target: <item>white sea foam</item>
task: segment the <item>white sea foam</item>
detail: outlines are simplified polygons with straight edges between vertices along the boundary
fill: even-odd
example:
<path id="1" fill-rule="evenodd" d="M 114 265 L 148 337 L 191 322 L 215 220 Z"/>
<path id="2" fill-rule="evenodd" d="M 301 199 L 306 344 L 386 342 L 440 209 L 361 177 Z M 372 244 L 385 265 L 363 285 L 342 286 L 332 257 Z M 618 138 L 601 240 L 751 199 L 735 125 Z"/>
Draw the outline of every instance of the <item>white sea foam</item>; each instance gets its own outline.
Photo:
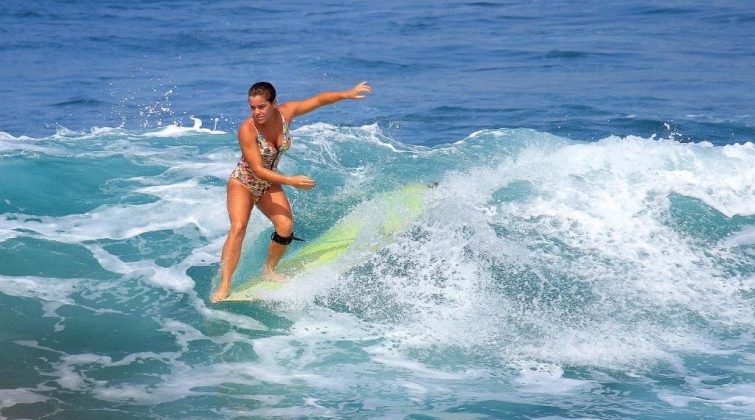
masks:
<path id="1" fill-rule="evenodd" d="M 276 314 L 290 319 L 293 325 L 274 331 L 253 318 L 210 309 L 194 292 L 188 268 L 217 262 L 228 227 L 223 186 L 202 184 L 202 176 L 226 177 L 238 154 L 232 146 L 221 146 L 200 157 L 191 145 L 155 147 L 146 136 L 128 134 L 111 150 L 128 157 L 141 157 L 171 168 L 158 175 L 133 178 L 131 191 L 154 196 L 154 203 L 105 205 L 86 213 L 59 217 L 4 215 L 0 237 L 29 236 L 85 246 L 104 269 L 188 296 L 191 303 L 207 321 L 223 324 L 223 333 L 210 336 L 184 319 L 156 315 L 161 331 L 173 335 L 178 352 L 139 352 L 117 357 L 86 353 L 64 355 L 53 371 L 61 388 L 87 392 L 99 399 L 127 404 L 159 404 L 201 394 L 215 395 L 231 383 L 262 391 L 275 386 L 312 389 L 350 399 L 366 388 L 401 395 L 419 404 L 462 395 L 469 401 L 502 398 L 500 387 L 513 386 L 522 394 L 568 397 L 596 386 L 595 381 L 566 378 L 564 366 L 591 366 L 637 373 L 638 380 L 660 362 L 682 375 L 693 375 L 680 353 L 726 354 L 734 350 L 711 336 L 717 328 L 753 328 L 753 309 L 741 292 L 752 289 L 753 275 L 731 275 L 719 260 L 739 257 L 731 248 L 750 246 L 750 226 L 722 241 L 720 249 L 706 247 L 669 223 L 672 193 L 695 198 L 724 215 L 752 215 L 752 144 L 725 147 L 614 137 L 586 145 L 527 130 L 482 130 L 461 143 L 434 148 L 386 147 L 377 127 L 347 129 L 314 125 L 297 129 L 296 159 L 282 162 L 285 169 L 302 164 L 325 172 L 347 185 L 336 193 L 339 202 L 363 202 L 348 213 L 368 220 L 365 238 L 380 225 L 380 203 L 366 198 L 384 182 L 403 184 L 387 170 L 374 177 L 391 160 L 400 168 L 424 160 L 440 181 L 419 219 L 371 252 L 353 251 L 341 261 L 300 274 L 268 297 Z M 204 238 L 191 243 L 189 255 L 164 268 L 149 257 L 129 262 L 107 251 L 102 239 L 125 240 L 159 230 L 193 230 Z M 42 311 L 52 317 L 80 286 L 93 294 L 114 284 L 84 284 L 78 279 L 50 285 L 30 276 L 0 280 L 0 293 L 46 299 Z M 663 399 L 679 406 L 708 399 L 725 408 L 752 407 L 746 386 L 699 387 L 686 394 L 658 394 Z M 99 369 L 139 365 L 143 360 L 163 364 L 155 385 L 101 381 Z M 252 413 L 297 413 L 278 397 L 256 392 L 248 398 L 268 406 Z M 185 356 L 204 346 L 206 340 L 223 349 L 210 364 L 192 365 Z M 247 237 L 258 238 L 269 223 L 255 211 Z M 360 162 L 346 157 L 352 147 L 367 147 L 373 158 Z M 249 361 L 229 351 L 240 344 L 254 350 Z M 325 413 L 314 395 L 308 403 L 316 413 Z M 481 384 L 473 396 L 463 384 Z M 268 331 L 263 337 L 250 337 L 249 331 Z M 454 353 L 444 362 L 432 358 Z"/>
<path id="2" fill-rule="evenodd" d="M 79 142 L 115 135 L 126 135 L 127 131 L 122 127 L 98 127 L 96 126 L 91 128 L 87 131 L 81 131 L 71 130 L 62 126 L 58 126 L 56 129 L 56 133 L 49 138 L 56 140 L 76 141 Z"/>
<path id="3" fill-rule="evenodd" d="M 17 404 L 29 404 L 47 401 L 49 398 L 34 392 L 37 389 L 21 388 L 17 388 L 15 389 L 0 389 L 0 409 L 11 407 Z"/>
<path id="4" fill-rule="evenodd" d="M 26 136 L 20 136 L 16 137 L 8 133 L 0 131 L 0 153 L 22 150 L 29 152 L 48 153 L 53 154 L 57 152 L 58 148 L 49 145 L 37 139 Z"/>
<path id="5" fill-rule="evenodd" d="M 202 128 L 202 120 L 192 116 L 191 118 L 193 122 L 192 127 L 186 127 L 176 124 L 171 124 L 164 128 L 154 131 L 144 133 L 143 136 L 148 137 L 157 137 L 172 138 L 198 134 L 226 134 L 226 132 L 212 129 Z"/>
<path id="6" fill-rule="evenodd" d="M 740 231 L 732 234 L 722 241 L 722 246 L 730 247 L 737 246 L 746 246 L 755 245 L 755 226 L 747 226 Z"/>
<path id="7" fill-rule="evenodd" d="M 541 363 L 530 360 L 518 362 L 519 374 L 514 380 L 517 385 L 518 392 L 531 393 L 535 393 L 548 395 L 571 394 L 578 388 L 592 385 L 590 381 L 580 380 L 576 379 L 564 378 L 564 371 L 561 366 L 547 363 Z"/>
<path id="8" fill-rule="evenodd" d="M 488 165 L 448 174 L 436 189 L 438 197 L 432 217 L 419 222 L 434 240 L 418 244 L 409 237 L 399 238 L 374 260 L 380 276 L 381 304 L 360 309 L 369 320 L 386 318 L 398 323 L 383 333 L 407 347 L 425 347 L 435 345 L 487 346 L 498 342 L 505 357 L 536 357 L 560 363 L 575 363 L 619 368 L 639 363 L 649 366 L 659 360 L 679 366 L 675 351 L 694 351 L 702 337 L 686 324 L 655 325 L 638 317 L 645 311 L 670 311 L 679 305 L 714 322 L 752 324 L 752 309 L 738 299 L 738 279 L 730 279 L 700 247 L 666 224 L 670 193 L 694 197 L 725 214 L 754 214 L 751 184 L 755 157 L 750 144 L 720 148 L 707 144 L 682 144 L 675 141 L 612 137 L 596 143 L 551 142 L 546 136 L 535 135 L 527 145 L 497 167 Z M 518 313 L 523 303 L 488 293 L 500 286 L 491 284 L 490 263 L 514 269 L 512 274 L 531 272 L 537 276 L 534 287 L 560 294 L 553 303 L 543 302 L 544 296 L 530 296 L 533 314 Z M 518 201 L 490 202 L 494 193 L 515 181 L 525 181 L 531 187 L 527 197 Z M 598 300 L 581 307 L 566 306 L 570 288 L 587 287 Z M 582 255 L 573 260 L 539 248 L 547 244 L 540 235 L 556 239 Z M 510 242 L 488 227 L 490 223 L 524 235 Z M 310 281 L 310 296 L 327 293 L 334 285 Z M 357 295 L 341 289 L 339 296 L 359 307 Z M 476 137 L 512 135 L 510 131 L 477 132 Z M 390 266 L 404 266 L 412 268 L 392 276 Z M 530 338 L 515 329 L 524 327 L 537 332 Z M 578 283 L 554 284 L 566 278 Z M 520 341 L 515 345 L 503 344 L 513 338 Z M 567 318 L 577 315 L 573 328 Z M 470 259 L 470 252 L 485 259 Z"/>
<path id="9" fill-rule="evenodd" d="M 755 386 L 749 383 L 744 383 L 722 384 L 713 386 L 700 383 L 698 380 L 694 380 L 689 385 L 691 389 L 689 393 L 680 393 L 667 390 L 662 390 L 657 392 L 658 398 L 677 408 L 687 408 L 691 402 L 704 405 L 714 405 L 720 407 L 729 412 L 742 414 L 755 415 Z"/>
<path id="10" fill-rule="evenodd" d="M 81 287 L 81 280 L 75 279 L 55 279 L 26 276 L 4 276 L 0 275 L 0 292 L 10 296 L 39 298 L 48 301 L 64 303 L 73 303 L 69 296 Z"/>
<path id="11" fill-rule="evenodd" d="M 732 146 L 729 151 L 709 145 L 613 137 L 593 144 L 553 141 L 546 134 L 535 133 L 500 166 L 481 165 L 447 175 L 436 189 L 435 200 L 418 226 L 435 240 L 418 243 L 410 236 L 397 237 L 371 261 L 380 274 L 376 290 L 356 277 L 346 283 L 335 266 L 309 272 L 267 297 L 302 309 L 320 299 L 345 301 L 366 319 L 388 323 L 380 334 L 406 348 L 425 348 L 438 345 L 467 347 L 474 352 L 492 346 L 506 358 L 518 360 L 534 357 L 554 363 L 584 364 L 615 368 L 636 365 L 650 366 L 660 360 L 682 369 L 676 351 L 719 351 L 713 346 L 698 345 L 705 338 L 684 324 L 645 322 L 639 316 L 646 311 L 670 311 L 678 305 L 716 322 L 750 323 L 752 310 L 737 302 L 740 287 L 730 287 L 732 282 L 696 244 L 666 224 L 669 193 L 692 196 L 725 213 L 748 213 L 753 205 L 747 180 L 751 172 L 751 145 Z M 543 302 L 544 296 L 503 296 L 496 294 L 501 279 L 491 272 L 491 263 L 510 270 L 513 277 L 531 272 L 541 293 L 547 289 L 561 295 L 553 303 Z M 531 189 L 523 199 L 499 202 L 490 200 L 500 189 L 518 181 L 525 181 Z M 532 235 L 543 235 L 560 241 L 581 255 L 573 260 L 540 248 L 549 242 Z M 598 300 L 572 307 L 568 302 L 570 288 L 586 287 Z M 475 133 L 483 142 L 492 137 L 508 140 L 523 135 L 515 130 L 494 130 Z M 717 192 L 705 174 L 711 170 L 720 171 L 723 179 L 739 179 Z M 383 290 L 388 296 L 373 296 L 380 304 L 361 306 L 358 295 Z M 503 227 L 525 236 L 501 237 L 490 225 Z M 408 271 L 391 273 L 391 265 L 411 267 Z M 336 149 L 326 153 L 331 161 L 339 159 Z M 522 335 L 521 329 L 532 331 L 533 336 Z M 438 149 L 416 153 L 436 154 Z M 459 144 L 456 151 L 463 152 L 464 144 Z M 348 289 L 362 286 L 358 293 Z M 512 299 L 532 299 L 531 303 Z"/>
<path id="12" fill-rule="evenodd" d="M 33 140 L 33 138 L 23 135 L 17 137 L 12 135 L 12 134 L 2 131 L 0 131 L 0 141 L 26 141 Z"/>

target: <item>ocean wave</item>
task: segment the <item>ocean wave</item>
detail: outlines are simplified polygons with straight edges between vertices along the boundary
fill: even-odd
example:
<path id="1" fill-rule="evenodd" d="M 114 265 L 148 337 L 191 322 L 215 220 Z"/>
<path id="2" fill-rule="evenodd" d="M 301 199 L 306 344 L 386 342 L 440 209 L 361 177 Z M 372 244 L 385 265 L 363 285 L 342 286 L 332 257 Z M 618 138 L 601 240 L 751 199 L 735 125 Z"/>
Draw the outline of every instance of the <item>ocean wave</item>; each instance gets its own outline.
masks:
<path id="1" fill-rule="evenodd" d="M 312 239 L 361 206 L 378 210 L 384 203 L 370 201 L 378 194 L 415 182 L 438 182 L 424 218 L 373 256 L 360 256 L 363 262 L 344 274 L 326 271 L 310 274 L 300 287 L 284 290 L 280 298 L 301 304 L 328 302 L 368 321 L 396 323 L 392 335 L 417 345 L 419 337 L 436 337 L 425 344 L 444 342 L 477 346 L 490 339 L 503 345 L 524 327 L 537 332 L 527 338 L 557 360 L 571 360 L 586 351 L 574 351 L 597 330 L 614 337 L 589 357 L 607 364 L 668 357 L 669 337 L 653 325 L 632 319 L 649 309 L 676 318 L 675 304 L 703 317 L 707 323 L 748 322 L 725 307 L 742 307 L 734 283 L 746 274 L 739 249 L 718 244 L 748 244 L 747 226 L 755 212 L 752 187 L 755 152 L 752 143 L 722 146 L 635 137 L 611 137 L 587 144 L 528 129 L 487 129 L 472 133 L 463 140 L 431 148 L 404 145 L 384 135 L 378 126 L 346 127 L 312 123 L 294 130 L 295 144 L 280 168 L 283 173 L 307 173 L 318 179 L 318 188 L 310 192 L 290 191 L 299 232 Z M 119 129 L 99 129 L 84 133 L 59 132 L 56 138 L 77 139 L 69 145 L 71 152 L 85 150 L 89 164 L 114 173 L 105 190 L 110 195 L 139 194 L 153 199 L 115 205 L 90 188 L 89 210 L 80 214 L 34 216 L 33 201 L 23 205 L 25 211 L 6 212 L 2 238 L 19 240 L 29 237 L 85 246 L 101 268 L 113 273 L 140 272 L 154 284 L 174 290 L 188 291 L 194 283 L 183 273 L 193 264 L 208 264 L 218 257 L 226 229 L 224 181 L 237 158 L 229 134 L 202 129 L 198 121 L 193 127 L 137 134 Z M 257 268 L 264 252 L 254 246 L 268 224 L 255 212 L 245 252 L 256 256 L 247 260 L 247 273 Z M 133 161 L 128 178 L 118 178 L 119 167 L 92 150 L 124 141 L 130 146 L 114 148 L 121 157 Z M 174 257 L 153 261 L 152 252 L 135 252 L 127 261 L 121 250 L 146 241 L 155 241 L 153 246 Z M 190 248 L 177 254 L 163 231 L 186 237 Z M 571 329 L 576 339 L 567 352 L 557 350 L 563 328 Z M 595 321 L 613 305 L 625 306 L 625 313 L 610 314 L 603 323 Z M 164 169 L 138 174 L 144 158 Z M 621 350 L 631 341 L 646 349 L 629 355 Z M 702 223 L 709 237 L 700 239 L 691 223 Z M 665 327 L 683 330 L 700 328 L 681 323 Z M 471 322 L 481 326 L 472 333 L 465 327 Z M 228 144 L 218 144 L 217 136 L 229 137 Z M 489 307 L 509 308 L 491 314 Z M 501 322 L 514 328 L 500 330 Z"/>
<path id="2" fill-rule="evenodd" d="M 753 309 L 752 227 L 755 223 L 752 183 L 755 149 L 751 143 L 724 146 L 631 136 L 581 142 L 530 129 L 483 129 L 455 143 L 431 147 L 405 145 L 385 135 L 379 126 L 343 127 L 318 123 L 294 129 L 294 145 L 281 162 L 281 173 L 313 175 L 319 186 L 311 191 L 286 190 L 294 210 L 296 234 L 312 241 L 347 217 L 365 225 L 359 246 L 318 269 L 304 270 L 260 303 L 224 306 L 207 304 L 228 227 L 224 183 L 240 155 L 233 134 L 195 130 L 137 132 L 116 128 L 74 132 L 62 130 L 54 137 L 41 139 L 6 139 L 19 149 L 0 162 L 4 202 L 0 202 L 0 298 L 37 306 L 45 321 L 39 340 L 15 340 L 14 346 L 55 355 L 37 369 L 46 376 L 39 381 L 63 392 L 86 393 L 98 401 L 130 405 L 170 404 L 240 386 L 261 399 L 259 412 L 245 408 L 250 398 L 229 405 L 229 413 L 267 413 L 265 392 L 278 386 L 316 389 L 345 400 L 366 387 L 407 399 L 429 394 L 469 399 L 493 398 L 505 382 L 522 398 L 572 398 L 575 393 L 595 391 L 618 374 L 653 382 L 658 368 L 672 378 L 701 378 L 709 373 L 694 361 L 730 356 L 752 341 Z M 415 183 L 434 183 L 417 218 L 388 238 L 380 235 L 387 193 Z M 716 391 L 702 385 L 681 392 L 658 391 L 658 398 L 680 408 L 708 399 L 729 410 L 749 411 L 748 386 L 736 384 Z M 253 209 L 236 281 L 256 275 L 264 262 L 271 228 L 266 218 Z M 51 394 L 31 385 L 7 397 L 36 402 Z M 38 197 L 41 186 L 51 184 L 50 197 Z M 116 380 L 102 381 L 112 371 L 125 372 Z M 93 330 L 100 339 L 79 344 Z M 476 385 L 458 390 L 454 384 Z"/>

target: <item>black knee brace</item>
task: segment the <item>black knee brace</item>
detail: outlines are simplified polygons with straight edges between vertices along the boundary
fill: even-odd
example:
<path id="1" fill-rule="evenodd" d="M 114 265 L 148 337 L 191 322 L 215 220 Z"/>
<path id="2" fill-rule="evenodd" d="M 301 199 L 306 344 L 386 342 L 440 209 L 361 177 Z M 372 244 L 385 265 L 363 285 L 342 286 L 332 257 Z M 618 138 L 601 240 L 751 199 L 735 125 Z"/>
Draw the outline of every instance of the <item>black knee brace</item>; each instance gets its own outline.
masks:
<path id="1" fill-rule="evenodd" d="M 271 240 L 279 244 L 284 245 L 289 245 L 293 240 L 300 241 L 305 241 L 302 239 L 294 236 L 293 233 L 289 236 L 288 237 L 284 237 L 280 235 L 275 231 L 274 230 L 271 236 Z"/>

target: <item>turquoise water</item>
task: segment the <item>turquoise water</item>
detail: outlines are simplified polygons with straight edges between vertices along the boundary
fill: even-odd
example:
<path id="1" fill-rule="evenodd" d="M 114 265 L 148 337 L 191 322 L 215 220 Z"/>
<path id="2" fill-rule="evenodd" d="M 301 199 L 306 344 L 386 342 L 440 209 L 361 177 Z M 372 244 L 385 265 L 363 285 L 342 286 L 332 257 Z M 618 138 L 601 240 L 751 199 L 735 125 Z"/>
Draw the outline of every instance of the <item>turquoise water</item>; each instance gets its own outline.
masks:
<path id="1" fill-rule="evenodd" d="M 482 130 L 459 142 L 431 148 L 402 144 L 382 134 L 379 126 L 341 127 L 318 123 L 294 129 L 296 142 L 280 169 L 287 173 L 311 173 L 319 182 L 312 192 L 290 191 L 299 234 L 313 239 L 351 212 L 380 211 L 380 194 L 413 182 L 437 182 L 419 220 L 376 250 L 347 255 L 356 265 L 342 266 L 344 260 L 298 276 L 265 303 L 208 305 L 207 300 L 228 224 L 224 216 L 225 178 L 236 162 L 235 134 L 176 127 L 140 132 L 112 129 L 34 139 L 5 138 L 0 174 L 14 185 L 38 185 L 51 191 L 50 201 L 29 197 L 5 185 L 0 250 L 0 296 L 2 316 L 2 415 L 10 417 L 79 417 L 388 416 L 448 416 L 464 413 L 479 417 L 543 416 L 612 417 L 675 416 L 747 417 L 753 414 L 753 301 L 755 241 L 755 202 L 751 199 L 755 149 L 751 144 L 719 146 L 635 137 L 612 137 L 585 143 L 527 129 Z M 270 225 L 254 212 L 240 273 L 259 269 Z M 63 163 L 67 174 L 57 177 L 44 169 Z"/>
<path id="2" fill-rule="evenodd" d="M 233 418 L 238 417 L 417 418 L 752 418 L 755 413 L 755 159 L 754 79 L 755 11 L 747 2 L 560 2 L 471 2 L 449 1 L 322 3 L 279 2 L 253 7 L 243 2 L 13 2 L 0 6 L 0 286 L 0 418 Z M 299 99 L 323 89 L 342 89 L 366 79 L 376 88 L 370 99 L 327 107 L 293 122 L 293 147 L 280 164 L 281 172 L 314 176 L 319 186 L 310 192 L 289 190 L 298 235 L 313 240 L 345 218 L 359 216 L 367 220 L 360 247 L 326 266 L 297 275 L 265 302 L 210 305 L 208 300 L 228 226 L 224 188 L 239 155 L 235 129 L 249 111 L 244 96 L 251 82 L 274 81 L 282 100 Z M 386 241 L 379 232 L 385 193 L 416 183 L 436 183 L 416 221 Z M 269 221 L 253 212 L 237 281 L 259 272 L 271 228 Z"/>

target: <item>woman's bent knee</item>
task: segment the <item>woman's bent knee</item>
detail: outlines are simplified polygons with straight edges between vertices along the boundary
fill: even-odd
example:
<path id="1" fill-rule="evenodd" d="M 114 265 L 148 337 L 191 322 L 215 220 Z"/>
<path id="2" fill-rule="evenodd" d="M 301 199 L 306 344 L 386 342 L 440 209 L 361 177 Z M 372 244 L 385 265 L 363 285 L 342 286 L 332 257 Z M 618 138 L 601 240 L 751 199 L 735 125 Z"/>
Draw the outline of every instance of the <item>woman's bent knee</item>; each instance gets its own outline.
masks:
<path id="1" fill-rule="evenodd" d="M 293 224 L 292 220 L 288 219 L 284 219 L 275 222 L 274 225 L 275 230 L 279 235 L 287 237 L 291 235 L 293 231 Z"/>

